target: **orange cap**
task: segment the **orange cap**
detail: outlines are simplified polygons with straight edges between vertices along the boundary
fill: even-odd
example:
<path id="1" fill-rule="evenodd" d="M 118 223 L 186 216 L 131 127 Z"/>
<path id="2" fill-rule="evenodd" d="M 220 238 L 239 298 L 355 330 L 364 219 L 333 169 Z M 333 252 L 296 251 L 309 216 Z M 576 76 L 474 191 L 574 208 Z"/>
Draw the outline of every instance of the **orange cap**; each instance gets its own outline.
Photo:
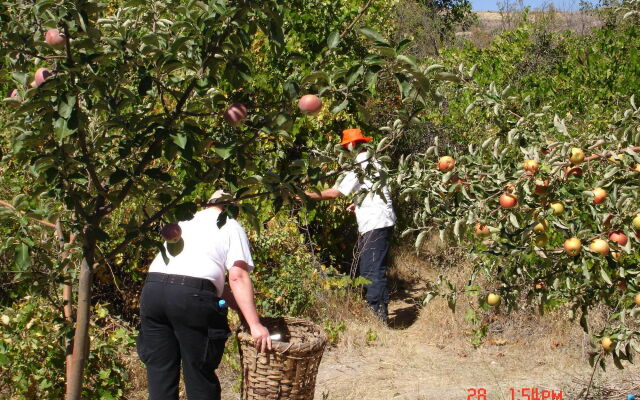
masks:
<path id="1" fill-rule="evenodd" d="M 342 135 L 343 133 L 341 145 L 346 145 L 353 142 L 367 142 L 372 140 L 374 138 L 363 136 L 361 129 L 346 129 L 342 131 Z"/>

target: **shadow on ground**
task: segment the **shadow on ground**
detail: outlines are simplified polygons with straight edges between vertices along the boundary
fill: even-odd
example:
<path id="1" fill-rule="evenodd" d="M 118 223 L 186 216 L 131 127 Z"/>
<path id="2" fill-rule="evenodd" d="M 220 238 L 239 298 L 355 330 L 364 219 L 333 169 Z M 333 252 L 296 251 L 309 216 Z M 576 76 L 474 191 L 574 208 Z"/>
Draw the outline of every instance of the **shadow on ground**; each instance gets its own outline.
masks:
<path id="1" fill-rule="evenodd" d="M 417 282 L 412 282 L 395 277 L 389 280 L 390 293 L 389 316 L 389 326 L 393 329 L 403 330 L 408 328 L 414 324 L 418 318 L 420 311 L 420 307 L 426 294 L 426 289 L 424 285 Z"/>

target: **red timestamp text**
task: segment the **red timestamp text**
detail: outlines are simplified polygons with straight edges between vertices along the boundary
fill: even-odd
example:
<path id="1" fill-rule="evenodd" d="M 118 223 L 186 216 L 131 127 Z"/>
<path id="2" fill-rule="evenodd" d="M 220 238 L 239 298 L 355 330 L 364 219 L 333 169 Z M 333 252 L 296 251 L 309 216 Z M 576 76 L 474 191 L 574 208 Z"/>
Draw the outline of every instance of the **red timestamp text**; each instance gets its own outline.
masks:
<path id="1" fill-rule="evenodd" d="M 557 390 L 545 389 L 526 387 L 521 388 L 509 388 L 510 400 L 563 400 L 563 390 Z M 488 396 L 487 388 L 469 388 L 467 391 L 467 400 L 491 400 Z"/>

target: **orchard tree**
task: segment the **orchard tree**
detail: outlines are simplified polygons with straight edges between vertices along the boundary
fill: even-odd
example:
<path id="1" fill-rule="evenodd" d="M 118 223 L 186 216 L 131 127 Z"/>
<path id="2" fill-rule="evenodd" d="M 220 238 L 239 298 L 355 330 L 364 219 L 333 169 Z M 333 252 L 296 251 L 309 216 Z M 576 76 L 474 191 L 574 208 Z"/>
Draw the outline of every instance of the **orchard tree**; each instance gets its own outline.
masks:
<path id="1" fill-rule="evenodd" d="M 67 375 L 67 399 L 78 399 L 82 392 L 82 373 L 90 349 L 88 337 L 94 271 L 104 264 L 118 264 L 130 248 L 163 249 L 160 232 L 165 224 L 190 218 L 207 192 L 220 186 L 231 191 L 226 215 L 234 216 L 241 210 L 253 217 L 256 210 L 243 199 L 267 198 L 275 210 L 298 195 L 303 195 L 302 185 L 318 185 L 328 178 L 323 167 L 338 160 L 343 169 L 354 167 L 352 160 L 329 142 L 326 131 L 338 132 L 346 124 L 357 123 L 372 129 L 362 106 L 376 91 L 378 76 L 397 81 L 400 109 L 389 110 L 389 120 L 395 122 L 377 134 L 390 137 L 377 148 L 382 151 L 410 124 L 418 119 L 428 99 L 439 98 L 437 88 L 442 81 L 457 81 L 459 77 L 436 68 L 421 69 L 413 58 L 401 54 L 408 41 L 392 44 L 376 31 L 363 25 L 384 14 L 386 3 L 369 1 L 361 7 L 354 1 L 335 2 L 306 0 L 282 1 L 156 1 L 36 0 L 32 2 L 0 2 L 0 53 L 3 61 L 2 84 L 9 92 L 4 109 L 3 134 L 8 153 L 2 159 L 1 169 L 23 171 L 24 187 L 10 187 L 6 194 L 17 200 L 23 218 L 40 216 L 50 224 L 58 220 L 57 231 L 65 249 L 78 255 L 79 271 L 72 268 L 64 275 L 68 287 L 78 291 L 72 356 Z M 38 245 L 15 231 L 7 246 L 16 246 L 14 263 L 25 268 Z M 53 258 L 43 262 L 55 275 L 67 270 L 69 261 Z M 53 234 L 41 234 L 38 241 L 52 243 Z M 178 234 L 169 228 L 164 231 L 172 239 Z"/>
<path id="2" fill-rule="evenodd" d="M 469 145 L 464 151 L 436 144 L 421 154 L 413 154 L 401 159 L 397 179 L 404 183 L 399 197 L 421 205 L 411 227 L 404 232 L 404 236 L 418 231 L 415 247 L 419 250 L 427 234 L 435 224 L 444 239 L 449 235 L 470 240 L 474 265 L 472 280 L 482 271 L 489 277 L 491 287 L 482 288 L 475 283 L 459 289 L 442 278 L 440 291 L 428 294 L 427 302 L 437 294 L 445 296 L 454 308 L 458 296 L 463 293 L 477 294 L 482 308 L 501 304 L 509 310 L 521 308 L 522 297 L 542 311 L 566 305 L 572 318 L 578 318 L 585 331 L 589 332 L 586 316 L 593 307 L 606 304 L 610 311 L 609 327 L 593 334 L 600 343 L 600 351 L 592 352 L 590 361 L 605 366 L 605 355 L 610 353 L 617 367 L 622 367 L 621 359 L 632 361 L 634 352 L 640 351 L 640 334 L 637 323 L 640 312 L 640 251 L 640 139 L 640 108 L 633 96 L 627 105 L 612 117 L 606 131 L 568 124 L 572 115 L 558 116 L 548 106 L 537 110 L 529 98 L 521 98 L 508 87 L 501 90 L 492 84 L 487 88 L 476 87 L 467 73 L 465 84 L 476 89 L 476 99 L 467 109 L 468 116 L 482 115 L 490 121 L 493 128 L 481 143 Z"/>

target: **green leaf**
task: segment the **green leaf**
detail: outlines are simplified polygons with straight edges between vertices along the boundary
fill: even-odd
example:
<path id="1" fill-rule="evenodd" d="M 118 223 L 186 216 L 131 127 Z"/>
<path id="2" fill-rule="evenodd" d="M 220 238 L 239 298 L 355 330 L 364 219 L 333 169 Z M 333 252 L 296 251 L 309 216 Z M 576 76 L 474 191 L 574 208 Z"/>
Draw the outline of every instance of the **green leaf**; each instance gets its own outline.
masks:
<path id="1" fill-rule="evenodd" d="M 214 150 L 223 160 L 229 159 L 231 155 L 233 150 L 233 146 L 229 146 L 225 147 L 215 147 Z"/>
<path id="2" fill-rule="evenodd" d="M 452 73 L 446 72 L 440 72 L 436 74 L 435 78 L 438 80 L 454 82 L 460 82 L 461 80 L 457 75 Z"/>
<path id="3" fill-rule="evenodd" d="M 424 300 L 423 301 L 423 306 L 425 306 L 437 295 L 433 292 L 429 292 L 426 296 Z"/>
<path id="4" fill-rule="evenodd" d="M 424 240 L 425 240 L 427 233 L 427 231 L 423 231 L 417 236 L 415 244 L 416 252 L 417 253 L 419 253 L 419 251 Z"/>
<path id="5" fill-rule="evenodd" d="M 339 32 L 335 31 L 334 31 L 329 34 L 327 41 L 327 45 L 329 49 L 331 49 L 336 48 L 340 41 L 340 36 Z"/>
<path id="6" fill-rule="evenodd" d="M 332 109 L 331 112 L 331 113 L 336 114 L 343 110 L 347 107 L 349 103 L 348 99 L 345 99 L 344 101 L 337 106 Z"/>
<path id="7" fill-rule="evenodd" d="M 172 135 L 173 143 L 174 143 L 178 146 L 184 150 L 186 146 L 187 142 L 187 137 L 185 133 L 181 132 L 176 134 Z"/>
<path id="8" fill-rule="evenodd" d="M 416 58 L 412 56 L 399 55 L 395 58 L 399 61 L 408 64 L 413 67 L 417 67 L 417 60 Z"/>
<path id="9" fill-rule="evenodd" d="M 58 109 L 58 113 L 62 118 L 67 119 L 71 116 L 72 113 L 75 106 L 76 100 L 76 96 L 68 95 L 67 95 L 65 99 L 59 104 Z"/>
<path id="10" fill-rule="evenodd" d="M 29 247 L 26 244 L 22 243 L 15 249 L 15 265 L 17 269 L 21 271 L 25 271 L 30 265 L 31 260 L 30 259 Z"/>
<path id="11" fill-rule="evenodd" d="M 360 32 L 369 39 L 373 40 L 374 41 L 386 44 L 388 44 L 384 37 L 379 33 L 373 29 L 372 29 L 368 27 L 364 27 L 360 29 Z"/>
<path id="12" fill-rule="evenodd" d="M 601 276 L 605 282 L 606 282 L 610 285 L 612 285 L 612 282 L 609 276 L 606 271 L 602 268 L 601 267 L 600 272 Z"/>

